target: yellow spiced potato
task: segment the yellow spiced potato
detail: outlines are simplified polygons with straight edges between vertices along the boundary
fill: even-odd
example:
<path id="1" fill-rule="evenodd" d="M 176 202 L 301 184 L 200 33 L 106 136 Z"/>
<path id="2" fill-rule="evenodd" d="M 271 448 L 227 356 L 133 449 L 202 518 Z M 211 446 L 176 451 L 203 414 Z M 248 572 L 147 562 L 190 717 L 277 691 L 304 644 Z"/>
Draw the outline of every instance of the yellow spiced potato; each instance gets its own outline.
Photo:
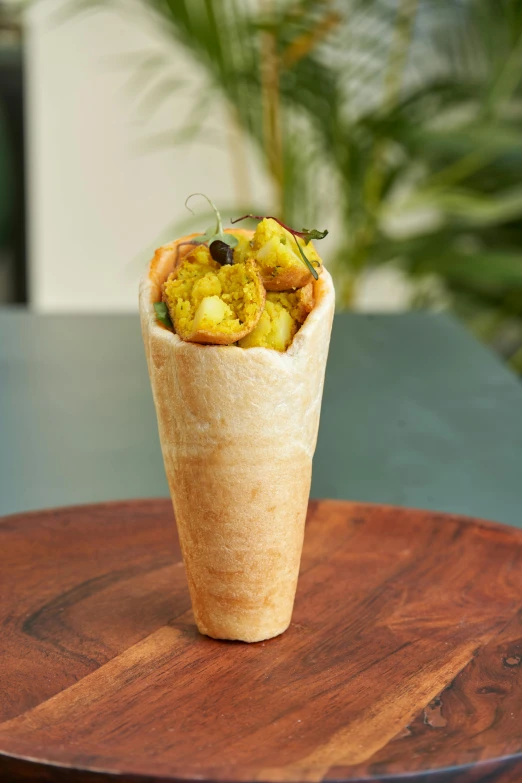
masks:
<path id="1" fill-rule="evenodd" d="M 238 241 L 238 243 L 234 249 L 234 263 L 244 263 L 249 258 L 253 258 L 253 251 L 251 242 L 251 238 L 243 233 L 234 233 Z"/>
<path id="2" fill-rule="evenodd" d="M 267 292 L 265 307 L 257 326 L 248 334 L 239 341 L 239 346 L 243 348 L 263 347 L 277 350 L 282 352 L 286 351 L 293 339 L 295 334 L 313 308 L 313 287 L 311 283 L 295 292 Z"/>
<path id="3" fill-rule="evenodd" d="M 311 241 L 306 245 L 301 238 L 297 238 L 271 218 L 264 218 L 258 225 L 251 242 L 252 255 L 259 267 L 263 282 L 267 291 L 283 291 L 302 287 L 312 281 L 312 274 L 300 254 L 296 242 L 300 245 L 309 261 L 316 269 L 319 274 L 321 270 L 321 261 Z"/>
<path id="4" fill-rule="evenodd" d="M 163 286 L 163 300 L 167 306 L 175 331 L 184 341 L 225 345 L 234 343 L 253 330 L 259 321 L 265 303 L 265 291 L 258 271 L 253 261 L 248 259 L 243 263 L 222 266 L 212 259 L 208 247 L 201 245 L 190 251 L 179 266 L 168 278 Z"/>

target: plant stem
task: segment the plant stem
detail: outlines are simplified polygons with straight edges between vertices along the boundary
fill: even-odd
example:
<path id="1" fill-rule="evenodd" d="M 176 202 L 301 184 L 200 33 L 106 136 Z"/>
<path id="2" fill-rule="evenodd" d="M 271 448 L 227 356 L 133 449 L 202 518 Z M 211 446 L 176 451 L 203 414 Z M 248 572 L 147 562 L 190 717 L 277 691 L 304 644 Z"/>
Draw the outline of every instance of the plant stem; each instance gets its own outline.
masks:
<path id="1" fill-rule="evenodd" d="M 390 54 L 385 78 L 384 95 L 384 109 L 388 111 L 393 108 L 396 103 L 401 91 L 403 74 L 410 46 L 418 5 L 418 0 L 400 0 L 398 8 L 393 37 L 390 47 Z"/>
<path id="2" fill-rule="evenodd" d="M 274 183 L 276 212 L 284 217 L 284 170 L 282 136 L 280 117 L 279 71 L 280 67 L 277 45 L 276 34 L 274 30 L 263 30 L 261 34 L 261 74 L 263 117 L 263 141 L 265 154 Z M 262 5 L 264 14 L 269 17 L 272 7 L 272 0 L 263 0 Z"/>
<path id="3" fill-rule="evenodd" d="M 318 44 L 325 39 L 332 29 L 339 25 L 341 18 L 340 14 L 336 11 L 328 11 L 325 16 L 314 25 L 311 31 L 304 34 L 294 39 L 286 48 L 282 56 L 282 62 L 283 68 L 291 68 L 298 62 L 311 53 Z"/>
<path id="4" fill-rule="evenodd" d="M 360 271 L 366 264 L 369 248 L 375 236 L 378 210 L 380 206 L 386 169 L 385 162 L 386 154 L 390 140 L 381 138 L 375 141 L 363 184 L 363 195 L 366 218 L 359 230 L 354 245 L 354 257 L 356 268 Z M 386 113 L 392 110 L 400 96 L 403 76 L 412 37 L 418 6 L 418 0 L 400 0 L 397 10 L 397 14 L 384 83 L 383 109 Z"/>

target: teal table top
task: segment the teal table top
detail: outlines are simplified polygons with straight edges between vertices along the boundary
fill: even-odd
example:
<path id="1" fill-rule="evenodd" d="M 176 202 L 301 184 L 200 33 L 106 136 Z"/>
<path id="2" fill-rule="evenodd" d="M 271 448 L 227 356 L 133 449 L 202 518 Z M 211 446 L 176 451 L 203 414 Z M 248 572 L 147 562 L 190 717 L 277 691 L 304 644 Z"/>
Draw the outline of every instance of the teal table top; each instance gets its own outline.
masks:
<path id="1" fill-rule="evenodd" d="M 497 359 L 448 316 L 416 313 L 400 315 L 340 315 L 335 318 L 311 495 L 435 509 L 488 518 L 522 527 L 522 385 Z M 159 445 L 155 417 L 137 316 L 37 316 L 14 309 L 0 310 L 0 514 L 61 505 L 168 494 Z"/>

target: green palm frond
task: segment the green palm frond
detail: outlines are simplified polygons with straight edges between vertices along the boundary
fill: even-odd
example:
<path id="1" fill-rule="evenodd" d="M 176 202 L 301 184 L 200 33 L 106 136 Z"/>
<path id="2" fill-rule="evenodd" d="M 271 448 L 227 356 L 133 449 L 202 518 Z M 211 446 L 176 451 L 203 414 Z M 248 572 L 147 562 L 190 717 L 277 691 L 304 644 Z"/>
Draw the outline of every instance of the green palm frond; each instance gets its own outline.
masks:
<path id="1" fill-rule="evenodd" d="M 141 0 L 144 15 L 205 69 L 209 90 L 222 96 L 234 119 L 257 148 L 274 183 L 274 209 L 290 222 L 317 224 L 333 214 L 342 227 L 332 260 L 338 279 L 341 303 L 351 305 L 360 273 L 367 267 L 389 263 L 400 264 L 414 279 L 437 278 L 444 287 L 455 308 L 473 324 L 502 324 L 502 317 L 519 323 L 522 341 L 522 279 L 521 270 L 522 223 L 522 0 L 359 0 L 265 0 L 256 4 L 225 0 Z M 190 89 L 177 74 L 147 58 L 136 61 L 132 84 L 142 111 L 156 111 L 177 89 Z M 161 143 L 179 143 L 206 129 L 196 103 L 195 116 L 162 136 Z M 65 9 L 85 10 L 107 5 L 125 10 L 127 0 L 63 0 Z"/>

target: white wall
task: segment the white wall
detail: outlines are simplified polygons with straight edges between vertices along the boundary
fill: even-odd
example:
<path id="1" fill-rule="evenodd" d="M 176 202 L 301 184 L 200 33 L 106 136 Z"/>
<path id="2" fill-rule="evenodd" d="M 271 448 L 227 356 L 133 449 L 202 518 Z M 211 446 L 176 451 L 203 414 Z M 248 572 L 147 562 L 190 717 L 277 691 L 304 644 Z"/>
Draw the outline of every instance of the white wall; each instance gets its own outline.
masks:
<path id="1" fill-rule="evenodd" d="M 155 245 L 174 236 L 161 234 L 166 225 L 189 215 L 182 205 L 188 193 L 203 191 L 227 208 L 241 200 L 230 169 L 230 148 L 238 145 L 223 107 L 215 107 L 207 123 L 221 130 L 218 147 L 199 143 L 143 153 L 143 141 L 161 132 L 179 128 L 199 91 L 205 87 L 205 78 L 189 56 L 139 22 L 105 11 L 60 22 L 50 15 L 50 3 L 36 4 L 27 14 L 26 60 L 27 86 L 30 303 L 38 311 L 135 311 L 138 281 L 145 259 Z M 164 72 L 189 78 L 191 87 L 173 98 L 151 119 L 136 109 L 139 95 L 136 84 L 128 84 L 133 71 L 120 55 L 134 53 L 133 62 L 139 63 L 138 52 L 164 52 L 169 64 Z M 252 151 L 247 149 L 249 188 L 256 204 L 270 204 L 270 192 Z M 193 230 L 204 229 L 209 221 L 205 220 Z"/>

